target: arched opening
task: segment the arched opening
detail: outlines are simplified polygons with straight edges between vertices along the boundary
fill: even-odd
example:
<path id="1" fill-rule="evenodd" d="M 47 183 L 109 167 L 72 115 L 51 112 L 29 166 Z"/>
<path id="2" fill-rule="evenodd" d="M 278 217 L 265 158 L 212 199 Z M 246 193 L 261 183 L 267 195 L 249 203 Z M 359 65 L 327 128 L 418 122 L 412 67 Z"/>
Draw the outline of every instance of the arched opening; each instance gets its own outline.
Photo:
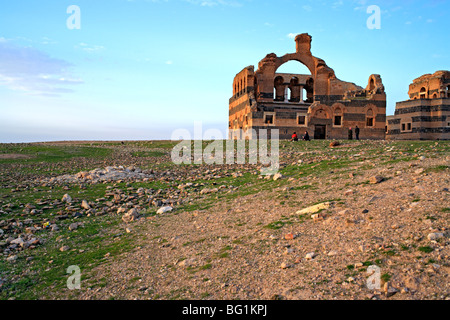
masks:
<path id="1" fill-rule="evenodd" d="M 276 73 L 297 74 L 307 75 L 311 75 L 311 71 L 302 63 L 298 61 L 294 60 L 290 60 L 280 66 L 279 67 L 276 71 Z"/>
<path id="2" fill-rule="evenodd" d="M 286 79 L 285 88 L 284 87 L 285 93 L 285 102 L 302 103 L 306 102 L 311 104 L 313 101 L 314 83 L 312 77 L 304 77 L 312 74 L 311 73 L 307 66 L 301 62 L 296 60 L 290 60 L 281 65 L 276 71 L 276 75 L 281 76 Z M 280 96 L 279 90 L 277 88 L 274 100 L 281 101 Z M 305 79 L 309 79 L 306 83 Z M 276 84 L 274 86 L 276 89 Z"/>
<path id="3" fill-rule="evenodd" d="M 324 109 L 320 109 L 315 112 L 315 116 L 314 117 L 318 119 L 328 119 L 329 117 L 328 118 L 328 114 Z"/>
<path id="4" fill-rule="evenodd" d="M 374 125 L 374 114 L 372 109 L 368 109 L 366 115 L 366 126 L 369 127 L 373 127 Z"/>
<path id="5" fill-rule="evenodd" d="M 434 99 L 438 98 L 437 93 L 434 93 L 432 97 L 432 99 Z"/>
<path id="6" fill-rule="evenodd" d="M 277 76 L 274 80 L 274 100 L 277 101 L 284 101 L 285 89 L 285 87 L 283 77 L 279 76 Z"/>
<path id="7" fill-rule="evenodd" d="M 333 125 L 336 126 L 342 126 L 342 111 L 339 107 L 334 110 L 334 114 Z"/>
<path id="8" fill-rule="evenodd" d="M 373 78 L 371 78 L 369 84 L 369 90 L 372 91 L 375 89 L 375 82 Z"/>
<path id="9" fill-rule="evenodd" d="M 306 82 L 306 84 L 303 90 L 303 100 L 307 103 L 313 103 L 314 101 L 314 80 L 313 78 L 309 78 Z"/>
<path id="10" fill-rule="evenodd" d="M 419 98 L 421 99 L 425 99 L 427 98 L 426 94 L 427 95 L 426 89 L 427 88 L 423 87 L 420 89 Z"/>

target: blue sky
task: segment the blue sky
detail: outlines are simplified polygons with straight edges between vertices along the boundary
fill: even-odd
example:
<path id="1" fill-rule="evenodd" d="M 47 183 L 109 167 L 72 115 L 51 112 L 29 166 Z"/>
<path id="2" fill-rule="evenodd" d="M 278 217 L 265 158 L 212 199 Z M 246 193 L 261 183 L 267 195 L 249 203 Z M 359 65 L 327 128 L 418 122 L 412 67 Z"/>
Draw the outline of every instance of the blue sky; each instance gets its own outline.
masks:
<path id="1" fill-rule="evenodd" d="M 201 121 L 204 129 L 213 128 L 221 130 L 225 136 L 228 120 L 228 100 L 232 94 L 232 82 L 235 74 L 248 65 L 256 65 L 267 54 L 273 52 L 280 56 L 295 51 L 294 34 L 309 33 L 312 37 L 312 53 L 333 68 L 338 78 L 365 87 L 371 73 L 380 74 L 386 89 L 388 100 L 387 114 L 393 114 L 396 101 L 407 100 L 408 85 L 418 76 L 449 68 L 449 1 L 398 1 L 342 0 L 323 1 L 279 0 L 275 1 L 255 0 L 17 0 L 0 2 L 0 142 L 22 142 L 68 140 L 132 140 L 169 139 L 175 129 L 192 129 L 195 121 Z M 365 12 L 370 4 L 381 8 L 381 29 L 367 29 L 366 22 L 371 14 Z M 80 7 L 80 29 L 68 29 L 66 22 L 71 15 L 66 10 L 71 4 Z M 305 66 L 289 64 L 290 72 L 303 71 Z"/>

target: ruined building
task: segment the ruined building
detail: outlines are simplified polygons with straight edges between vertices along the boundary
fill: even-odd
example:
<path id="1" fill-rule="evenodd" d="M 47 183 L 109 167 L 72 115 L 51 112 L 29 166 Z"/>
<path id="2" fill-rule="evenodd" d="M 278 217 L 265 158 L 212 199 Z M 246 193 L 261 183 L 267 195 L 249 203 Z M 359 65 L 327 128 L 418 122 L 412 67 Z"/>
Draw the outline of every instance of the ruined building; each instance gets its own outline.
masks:
<path id="1" fill-rule="evenodd" d="M 279 57 L 273 53 L 269 54 L 259 62 L 257 71 L 253 66 L 246 67 L 235 76 L 233 83 L 233 95 L 229 101 L 229 126 L 230 138 L 255 138 L 254 132 L 258 133 L 260 129 L 279 129 L 279 139 L 289 139 L 295 131 L 300 137 L 306 130 L 312 139 L 347 139 L 349 127 L 354 130 L 355 126 L 360 127 L 360 139 L 384 139 L 386 122 L 386 96 L 380 75 L 372 74 L 365 89 L 352 83 L 339 80 L 332 69 L 321 59 L 314 57 L 311 53 L 311 36 L 307 34 L 296 35 L 296 52 Z M 293 60 L 303 64 L 309 69 L 310 74 L 297 74 L 277 73 L 277 69 L 285 63 Z"/>
<path id="2" fill-rule="evenodd" d="M 395 115 L 388 117 L 386 139 L 393 139 L 422 140 L 450 140 L 450 71 L 438 71 L 433 74 L 426 74 L 418 78 L 414 79 L 412 84 L 410 84 L 408 94 L 411 99 L 396 103 Z"/>

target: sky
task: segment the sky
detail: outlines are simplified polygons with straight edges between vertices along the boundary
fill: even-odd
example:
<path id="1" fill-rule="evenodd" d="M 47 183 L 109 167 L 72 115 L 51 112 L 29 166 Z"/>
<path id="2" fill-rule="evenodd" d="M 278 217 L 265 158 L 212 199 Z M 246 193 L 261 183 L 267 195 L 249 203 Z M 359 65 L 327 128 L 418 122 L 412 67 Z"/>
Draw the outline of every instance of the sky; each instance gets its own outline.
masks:
<path id="1" fill-rule="evenodd" d="M 312 54 L 324 60 L 340 79 L 366 87 L 370 74 L 380 74 L 387 94 L 387 115 L 393 114 L 396 102 L 408 99 L 407 90 L 412 80 L 424 74 L 450 69 L 449 18 L 450 1 L 439 0 L 429 1 L 404 0 L 396 1 L 347 0 L 117 0 L 2 0 L 0 4 L 0 143 L 75 140 L 170 140 L 174 131 L 180 129 L 192 131 L 195 122 L 200 122 L 203 133 L 208 129 L 220 130 L 225 138 L 228 122 L 228 100 L 232 95 L 233 77 L 246 66 L 255 65 L 270 52 L 279 56 L 295 52 L 294 35 L 308 32 L 312 37 Z M 368 28 L 367 22 L 375 13 L 366 9 L 373 4 L 381 8 L 379 29 Z M 278 72 L 305 73 L 303 64 L 282 65 Z M 73 4 L 80 10 L 72 11 Z"/>

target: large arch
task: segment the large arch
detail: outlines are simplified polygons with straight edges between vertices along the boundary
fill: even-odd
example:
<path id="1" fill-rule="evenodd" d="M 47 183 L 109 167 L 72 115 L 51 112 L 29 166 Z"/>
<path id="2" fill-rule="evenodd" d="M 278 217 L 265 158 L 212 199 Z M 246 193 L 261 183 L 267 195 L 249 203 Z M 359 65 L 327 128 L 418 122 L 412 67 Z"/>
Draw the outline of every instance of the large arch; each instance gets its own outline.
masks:
<path id="1" fill-rule="evenodd" d="M 312 74 L 309 68 L 305 65 L 297 60 L 289 60 L 279 66 L 278 67 L 275 71 L 275 73 L 296 74 L 305 74 L 312 75 Z"/>

